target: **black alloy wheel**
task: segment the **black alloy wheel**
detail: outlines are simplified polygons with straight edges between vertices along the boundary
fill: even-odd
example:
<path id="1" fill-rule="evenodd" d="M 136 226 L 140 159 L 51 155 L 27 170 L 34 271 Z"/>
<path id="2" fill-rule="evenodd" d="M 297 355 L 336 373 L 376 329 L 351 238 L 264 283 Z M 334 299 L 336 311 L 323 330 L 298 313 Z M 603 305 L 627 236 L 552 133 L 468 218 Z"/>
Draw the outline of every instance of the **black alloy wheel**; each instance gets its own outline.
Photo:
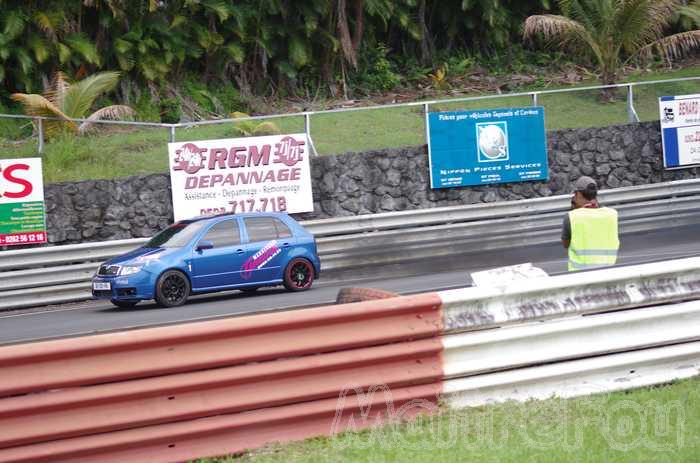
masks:
<path id="1" fill-rule="evenodd" d="M 129 308 L 133 307 L 137 305 L 139 301 L 137 300 L 132 301 L 130 300 L 117 300 L 113 299 L 112 298 L 111 303 L 118 307 L 123 308 Z"/>
<path id="2" fill-rule="evenodd" d="M 190 292 L 190 284 L 188 279 L 182 272 L 175 270 L 169 270 L 162 274 L 159 278 L 156 284 L 156 302 L 163 307 L 173 307 L 183 305 L 186 301 Z"/>
<path id="3" fill-rule="evenodd" d="M 289 262 L 285 270 L 284 281 L 285 288 L 290 291 L 301 291 L 309 289 L 313 283 L 314 275 L 314 270 L 311 262 L 303 258 L 295 258 Z"/>

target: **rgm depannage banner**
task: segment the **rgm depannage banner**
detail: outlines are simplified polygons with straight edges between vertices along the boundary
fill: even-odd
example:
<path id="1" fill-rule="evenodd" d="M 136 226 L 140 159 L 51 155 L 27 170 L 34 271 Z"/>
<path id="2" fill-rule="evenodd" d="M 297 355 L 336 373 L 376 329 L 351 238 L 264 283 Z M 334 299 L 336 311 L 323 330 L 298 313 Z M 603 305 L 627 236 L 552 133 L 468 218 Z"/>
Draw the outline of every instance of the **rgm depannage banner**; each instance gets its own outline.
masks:
<path id="1" fill-rule="evenodd" d="M 168 144 L 174 216 L 176 221 L 202 215 L 251 212 L 280 212 L 297 213 L 313 211 L 313 202 L 309 159 L 306 149 L 308 142 L 305 134 L 295 134 L 171 143 Z"/>
<path id="2" fill-rule="evenodd" d="M 434 112 L 427 115 L 428 140 L 431 180 L 431 187 L 435 189 L 464 186 L 542 180 L 548 180 L 548 166 L 543 107 L 500 109 L 451 112 Z"/>
<path id="3" fill-rule="evenodd" d="M 42 158 L 22 158 L 18 159 L 0 159 L 0 246 L 47 243 L 43 181 L 42 164 Z"/>
<path id="4" fill-rule="evenodd" d="M 693 166 L 700 164 L 700 95 L 686 95 L 682 96 L 664 96 L 659 99 L 660 115 L 664 164 L 665 168 L 677 168 Z"/>

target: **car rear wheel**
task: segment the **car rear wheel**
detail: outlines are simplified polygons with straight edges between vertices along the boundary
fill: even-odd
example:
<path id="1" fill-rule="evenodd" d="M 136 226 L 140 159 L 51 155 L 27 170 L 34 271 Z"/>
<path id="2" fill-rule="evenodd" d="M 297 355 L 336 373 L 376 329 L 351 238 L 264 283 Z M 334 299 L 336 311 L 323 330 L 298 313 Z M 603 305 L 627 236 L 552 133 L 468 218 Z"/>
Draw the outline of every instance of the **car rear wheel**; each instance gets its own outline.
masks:
<path id="1" fill-rule="evenodd" d="M 287 290 L 292 291 L 301 291 L 309 289 L 313 283 L 314 275 L 314 270 L 311 262 L 303 258 L 295 258 L 289 262 L 285 270 L 284 279 L 284 285 Z"/>
<path id="2" fill-rule="evenodd" d="M 190 293 L 190 283 L 186 276 L 182 273 L 176 270 L 169 270 L 162 274 L 159 278 L 156 284 L 156 302 L 163 307 L 172 307 L 179 306 L 185 303 Z"/>
<path id="3" fill-rule="evenodd" d="M 123 308 L 129 308 L 133 307 L 138 304 L 138 300 L 134 301 L 124 300 L 117 300 L 111 299 L 111 303 L 118 307 Z"/>

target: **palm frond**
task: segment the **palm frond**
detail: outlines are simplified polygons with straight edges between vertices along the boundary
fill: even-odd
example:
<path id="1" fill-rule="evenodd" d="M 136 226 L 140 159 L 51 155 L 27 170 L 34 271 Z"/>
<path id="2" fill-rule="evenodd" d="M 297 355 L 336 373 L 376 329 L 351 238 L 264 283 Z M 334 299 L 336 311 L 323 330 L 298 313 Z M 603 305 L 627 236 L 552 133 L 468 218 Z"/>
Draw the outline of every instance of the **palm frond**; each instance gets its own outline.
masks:
<path id="1" fill-rule="evenodd" d="M 560 10 L 564 16 L 573 20 L 580 24 L 594 36 L 603 29 L 602 24 L 606 18 L 606 10 L 610 9 L 610 2 L 600 1 L 596 2 L 597 8 L 584 0 L 558 0 Z"/>
<path id="2" fill-rule="evenodd" d="M 86 115 L 98 97 L 102 94 L 115 88 L 119 80 L 120 74 L 117 72 L 101 72 L 88 77 L 76 83 L 72 84 L 65 96 L 63 107 L 64 112 L 72 117 L 80 118 Z"/>
<path id="3" fill-rule="evenodd" d="M 611 24 L 612 27 L 610 35 L 615 38 L 614 41 L 620 44 L 627 53 L 633 53 L 640 48 L 654 41 L 663 36 L 663 32 L 665 25 L 661 16 L 655 16 L 650 5 L 655 0 L 626 0 L 619 3 L 615 11 Z"/>
<path id="4" fill-rule="evenodd" d="M 591 36 L 590 32 L 583 27 L 583 25 L 572 19 L 556 15 L 533 15 L 526 19 L 523 31 L 523 35 L 526 39 L 533 40 L 540 35 L 544 39 L 548 46 L 559 46 L 576 52 L 585 53 L 590 50 L 600 60 L 600 49 L 595 39 Z"/>
<path id="5" fill-rule="evenodd" d="M 49 120 L 43 122 L 44 131 L 47 137 L 52 137 L 68 129 L 73 132 L 77 132 L 77 127 L 75 123 L 67 120 L 68 116 L 65 114 L 56 106 L 42 95 L 32 94 L 15 93 L 11 95 L 11 99 L 22 104 L 25 114 L 32 116 L 50 117 L 64 119 L 64 121 L 59 121 Z"/>
<path id="6" fill-rule="evenodd" d="M 261 123 L 254 128 L 252 135 L 256 136 L 267 135 L 273 135 L 280 134 L 281 132 L 278 126 L 274 123 L 270 121 L 266 121 Z"/>
<path id="7" fill-rule="evenodd" d="M 655 20 L 662 29 L 666 28 L 674 21 L 679 10 L 685 3 L 678 0 L 648 0 L 647 8 L 649 12 L 649 16 Z"/>
<path id="8" fill-rule="evenodd" d="M 206 9 L 218 16 L 219 21 L 222 22 L 226 21 L 231 14 L 232 7 L 224 0 L 198 0 L 196 3 L 200 4 Z"/>
<path id="9" fill-rule="evenodd" d="M 82 34 L 73 34 L 66 38 L 65 42 L 71 49 L 81 55 L 88 63 L 99 65 L 101 60 L 100 55 L 95 44 L 86 36 Z"/>
<path id="10" fill-rule="evenodd" d="M 17 48 L 15 51 L 15 57 L 18 62 L 23 73 L 28 75 L 33 71 L 34 65 L 34 61 L 27 50 L 23 48 Z"/>
<path id="11" fill-rule="evenodd" d="M 56 106 L 50 101 L 42 95 L 34 94 L 15 93 L 10 96 L 12 100 L 20 103 L 24 108 L 25 114 L 32 116 L 55 117 L 67 118 L 67 116 Z"/>
<path id="12" fill-rule="evenodd" d="M 574 34 L 579 34 L 585 30 L 583 26 L 578 22 L 572 19 L 563 16 L 555 15 L 532 15 L 527 18 L 524 25 L 523 36 L 527 39 L 532 40 L 541 35 L 546 41 L 568 39 Z"/>
<path id="13" fill-rule="evenodd" d="M 293 65 L 298 69 L 299 69 L 307 65 L 311 59 L 311 52 L 308 48 L 308 42 L 297 35 L 293 35 L 289 43 L 289 50 L 288 55 Z"/>
<path id="14" fill-rule="evenodd" d="M 244 61 L 246 56 L 244 47 L 239 44 L 235 43 L 230 43 L 223 48 L 229 56 L 237 63 L 242 64 Z"/>
<path id="15" fill-rule="evenodd" d="M 50 56 L 50 52 L 49 45 L 46 40 L 37 34 L 32 34 L 26 39 L 27 44 L 31 49 L 34 53 L 35 61 L 40 64 L 45 62 Z"/>
<path id="16" fill-rule="evenodd" d="M 57 33 L 53 18 L 49 16 L 46 12 L 37 12 L 34 16 L 34 22 L 39 28 L 47 37 L 53 41 L 57 41 Z"/>
<path id="17" fill-rule="evenodd" d="M 93 130 L 95 126 L 94 121 L 101 120 L 118 120 L 133 116 L 135 112 L 131 107 L 123 105 L 111 105 L 113 106 L 108 106 L 96 111 L 89 116 L 86 121 L 81 124 L 78 129 L 78 133 L 82 135 Z"/>
<path id="18" fill-rule="evenodd" d="M 558 47 L 570 50 L 577 53 L 592 53 L 598 63 L 602 63 L 605 60 L 604 53 L 599 43 L 589 30 L 588 30 L 580 23 L 572 19 L 563 16 L 555 15 L 533 15 L 526 19 L 523 31 L 523 35 L 526 39 L 533 40 L 540 35 L 550 47 Z"/>
<path id="19" fill-rule="evenodd" d="M 700 30 L 694 30 L 676 34 L 662 38 L 640 49 L 638 54 L 642 57 L 647 59 L 654 55 L 658 55 L 663 57 L 668 60 L 674 60 L 685 56 L 691 52 L 700 48 Z"/>
<path id="20" fill-rule="evenodd" d="M 680 14 L 690 19 L 694 23 L 696 27 L 700 27 L 700 0 L 695 0 L 688 5 L 680 8 L 679 11 Z"/>
<path id="21" fill-rule="evenodd" d="M 23 13 L 18 10 L 13 10 L 6 14 L 4 18 L 4 25 L 3 34 L 7 36 L 10 40 L 16 38 L 21 35 L 25 28 L 26 19 Z"/>
<path id="22" fill-rule="evenodd" d="M 64 64 L 70 60 L 72 53 L 71 49 L 66 45 L 60 42 L 56 44 L 56 45 L 59 61 L 60 64 Z"/>
<path id="23" fill-rule="evenodd" d="M 66 93 L 67 93 L 70 88 L 70 84 L 66 75 L 62 71 L 57 71 L 54 75 L 48 89 L 43 95 L 58 108 L 62 108 Z"/>

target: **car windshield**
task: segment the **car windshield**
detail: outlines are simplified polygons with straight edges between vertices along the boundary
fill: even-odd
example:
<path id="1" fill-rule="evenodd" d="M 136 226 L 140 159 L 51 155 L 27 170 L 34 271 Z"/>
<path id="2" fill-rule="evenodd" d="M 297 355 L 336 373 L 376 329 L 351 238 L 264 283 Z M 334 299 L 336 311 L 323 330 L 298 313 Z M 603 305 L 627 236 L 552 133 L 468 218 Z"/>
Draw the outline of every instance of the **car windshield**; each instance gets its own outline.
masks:
<path id="1" fill-rule="evenodd" d="M 144 245 L 144 247 L 157 248 L 157 247 L 168 248 L 182 247 L 188 243 L 192 238 L 203 226 L 202 222 L 193 222 L 189 223 L 176 223 L 165 229 L 156 235 Z"/>

